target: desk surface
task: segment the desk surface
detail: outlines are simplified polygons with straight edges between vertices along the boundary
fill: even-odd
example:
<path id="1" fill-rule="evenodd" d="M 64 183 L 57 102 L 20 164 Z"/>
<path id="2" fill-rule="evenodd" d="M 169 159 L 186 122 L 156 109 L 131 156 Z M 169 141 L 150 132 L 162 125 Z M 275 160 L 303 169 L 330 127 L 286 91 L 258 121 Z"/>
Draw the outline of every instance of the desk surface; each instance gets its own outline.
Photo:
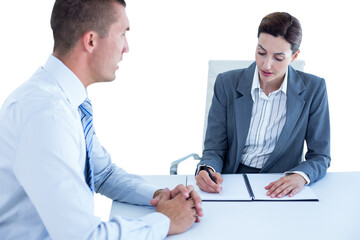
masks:
<path id="1" fill-rule="evenodd" d="M 200 223 L 196 223 L 185 233 L 168 237 L 167 239 L 220 239 L 225 237 L 226 240 L 239 239 L 298 239 L 355 240 L 360 239 L 360 172 L 346 172 L 336 173 L 330 172 L 323 179 L 311 185 L 312 190 L 319 196 L 320 202 L 203 202 L 204 217 L 202 218 Z M 154 211 L 154 208 L 150 207 L 136 206 L 117 202 L 113 202 L 110 218 L 117 214 L 128 217 L 138 217 Z M 186 176 L 143 176 L 149 181 L 161 187 L 165 184 L 171 188 L 180 183 L 185 184 Z"/>

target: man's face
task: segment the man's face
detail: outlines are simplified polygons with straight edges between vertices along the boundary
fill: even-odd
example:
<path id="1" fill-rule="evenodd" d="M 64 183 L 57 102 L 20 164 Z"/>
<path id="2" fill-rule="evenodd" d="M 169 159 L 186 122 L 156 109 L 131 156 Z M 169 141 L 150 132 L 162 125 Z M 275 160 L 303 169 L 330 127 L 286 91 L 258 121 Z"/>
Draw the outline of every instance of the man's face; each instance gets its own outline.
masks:
<path id="1" fill-rule="evenodd" d="M 116 77 L 115 73 L 118 68 L 118 63 L 122 60 L 123 54 L 129 51 L 129 48 L 126 37 L 126 33 L 129 29 L 129 21 L 126 14 L 124 6 L 118 3 L 114 3 L 114 7 L 116 11 L 117 16 L 117 20 L 111 25 L 109 29 L 108 34 L 105 38 L 99 38 L 96 45 L 94 49 L 93 57 L 90 63 L 92 71 L 92 76 L 96 82 L 104 82 L 113 81 Z"/>

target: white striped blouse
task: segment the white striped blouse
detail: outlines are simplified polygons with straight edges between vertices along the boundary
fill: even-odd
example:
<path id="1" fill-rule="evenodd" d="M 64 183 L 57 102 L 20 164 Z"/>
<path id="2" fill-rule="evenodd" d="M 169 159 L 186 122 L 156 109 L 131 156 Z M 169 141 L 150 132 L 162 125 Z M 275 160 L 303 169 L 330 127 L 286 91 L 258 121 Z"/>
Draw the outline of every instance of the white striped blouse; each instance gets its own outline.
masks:
<path id="1" fill-rule="evenodd" d="M 256 168 L 262 168 L 265 163 L 274 149 L 282 130 L 286 120 L 286 100 L 287 98 L 286 93 L 288 77 L 287 70 L 283 82 L 279 89 L 270 93 L 268 97 L 260 87 L 257 67 L 255 69 L 251 92 L 252 98 L 254 102 L 252 111 L 252 115 L 248 135 L 245 144 L 241 160 L 244 165 Z"/>

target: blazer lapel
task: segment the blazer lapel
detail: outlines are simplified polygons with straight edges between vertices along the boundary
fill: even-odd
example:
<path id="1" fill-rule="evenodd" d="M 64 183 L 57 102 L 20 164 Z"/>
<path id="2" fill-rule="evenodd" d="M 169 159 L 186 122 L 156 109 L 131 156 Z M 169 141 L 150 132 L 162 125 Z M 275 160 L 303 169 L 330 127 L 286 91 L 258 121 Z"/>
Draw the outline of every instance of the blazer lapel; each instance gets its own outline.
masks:
<path id="1" fill-rule="evenodd" d="M 287 100 L 287 104 L 286 121 L 282 131 L 277 142 L 274 150 L 266 162 L 261 171 L 262 172 L 266 171 L 272 166 L 276 163 L 278 157 L 282 152 L 285 146 L 288 142 L 288 140 L 293 131 L 294 128 L 302 112 L 305 102 L 299 94 L 305 89 L 305 85 L 302 78 L 298 74 L 290 65 L 289 68 L 288 77 Z"/>
<path id="2" fill-rule="evenodd" d="M 238 98 L 234 100 L 234 107 L 236 128 L 237 138 L 237 154 L 235 164 L 233 169 L 233 173 L 236 173 L 238 168 L 241 161 L 241 157 L 245 143 L 247 137 L 250 124 L 251 117 L 252 111 L 253 101 L 251 97 L 251 92 L 250 94 L 252 84 L 255 67 L 255 63 L 254 63 L 245 70 L 244 74 L 240 78 L 236 90 L 239 94 Z"/>

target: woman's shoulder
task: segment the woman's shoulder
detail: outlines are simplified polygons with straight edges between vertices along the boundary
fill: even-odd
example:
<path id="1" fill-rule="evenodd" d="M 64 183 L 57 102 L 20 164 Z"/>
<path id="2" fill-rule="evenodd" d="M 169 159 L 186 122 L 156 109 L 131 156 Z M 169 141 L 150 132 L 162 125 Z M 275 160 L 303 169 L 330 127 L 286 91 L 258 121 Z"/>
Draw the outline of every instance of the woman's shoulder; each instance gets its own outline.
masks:
<path id="1" fill-rule="evenodd" d="M 305 96 L 309 95 L 315 97 L 316 95 L 321 96 L 325 93 L 326 93 L 326 83 L 324 78 L 318 76 L 313 74 L 295 70 L 292 74 L 295 74 L 295 78 L 292 78 L 289 74 L 289 78 L 290 84 L 293 87 L 291 88 L 299 90 L 302 89 L 301 93 Z M 290 79 L 291 77 L 292 79 L 291 81 Z"/>
<path id="2" fill-rule="evenodd" d="M 293 69 L 293 70 L 296 74 L 302 78 L 307 81 L 323 81 L 325 80 L 321 77 L 314 74 L 309 73 L 302 71 Z"/>
<path id="3" fill-rule="evenodd" d="M 219 74 L 223 79 L 232 79 L 240 77 L 244 74 L 249 73 L 250 73 L 252 76 L 255 69 L 255 62 L 248 67 L 246 68 L 235 69 L 224 72 Z"/>
<path id="4" fill-rule="evenodd" d="M 244 83 L 249 81 L 251 82 L 253 78 L 255 69 L 255 62 L 252 64 L 247 68 L 236 69 L 227 71 L 219 74 L 217 78 L 217 81 L 221 81 L 222 84 L 226 86 L 230 86 L 235 87 L 239 84 L 240 81 Z"/>

